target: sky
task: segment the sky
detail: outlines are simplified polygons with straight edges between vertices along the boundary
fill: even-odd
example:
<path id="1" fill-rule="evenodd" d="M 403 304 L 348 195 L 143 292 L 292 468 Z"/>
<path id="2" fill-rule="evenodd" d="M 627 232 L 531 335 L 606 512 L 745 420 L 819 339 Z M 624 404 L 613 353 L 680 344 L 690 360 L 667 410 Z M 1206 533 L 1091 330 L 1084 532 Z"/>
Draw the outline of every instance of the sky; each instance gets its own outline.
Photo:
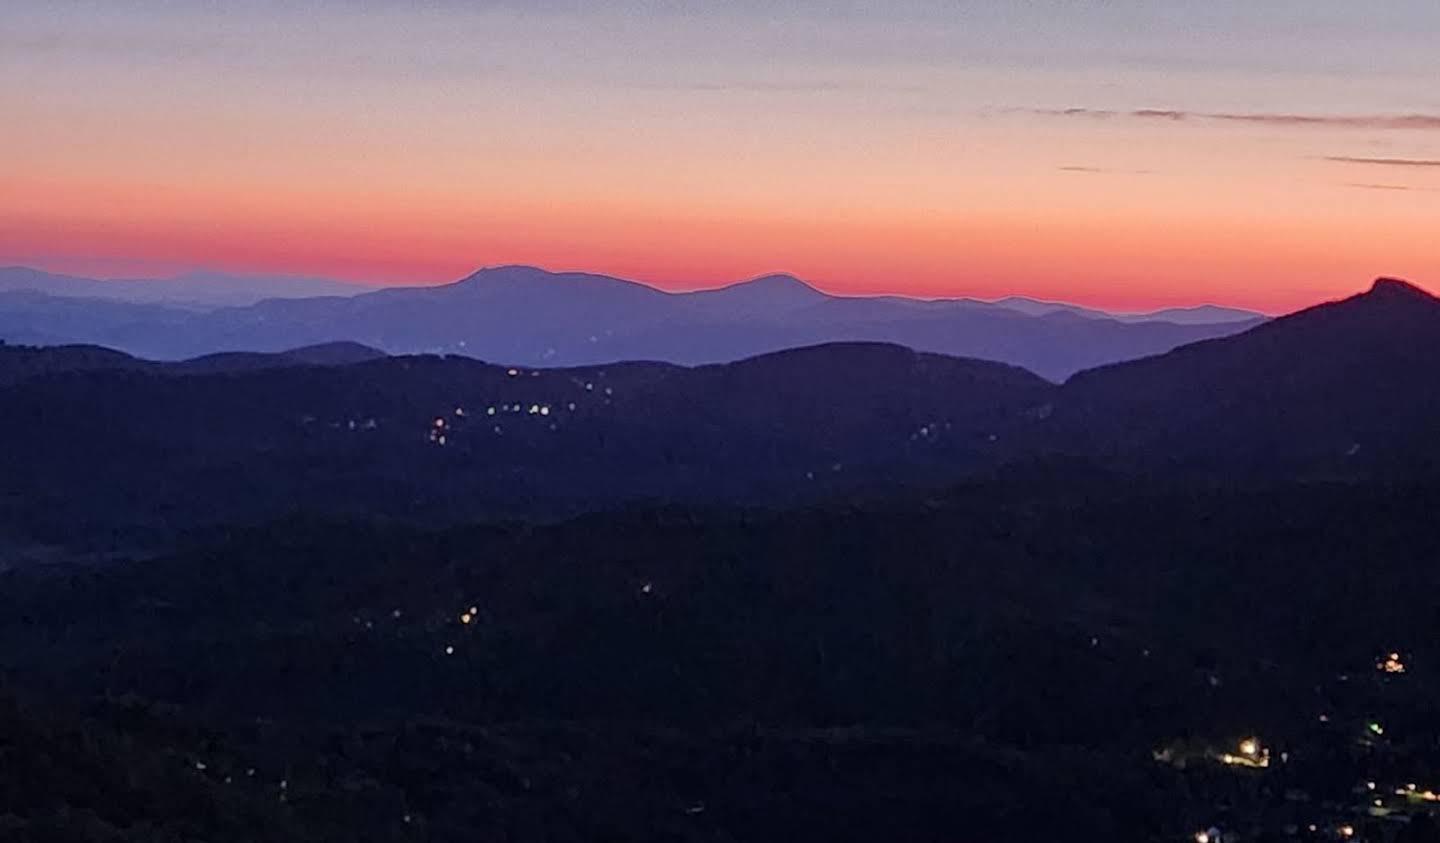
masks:
<path id="1" fill-rule="evenodd" d="M 0 20 L 0 262 L 103 277 L 172 274 L 196 268 L 331 276 L 374 284 L 444 283 L 486 265 L 521 263 L 613 273 L 680 291 L 783 270 L 834 293 L 998 297 L 1015 294 L 1127 309 L 1214 302 L 1280 312 L 1360 290 L 1381 274 L 1440 288 L 1440 49 L 1440 5 L 1431 0 L 1207 0 L 888 0 L 884 2 L 449 0 L 3 0 Z"/>

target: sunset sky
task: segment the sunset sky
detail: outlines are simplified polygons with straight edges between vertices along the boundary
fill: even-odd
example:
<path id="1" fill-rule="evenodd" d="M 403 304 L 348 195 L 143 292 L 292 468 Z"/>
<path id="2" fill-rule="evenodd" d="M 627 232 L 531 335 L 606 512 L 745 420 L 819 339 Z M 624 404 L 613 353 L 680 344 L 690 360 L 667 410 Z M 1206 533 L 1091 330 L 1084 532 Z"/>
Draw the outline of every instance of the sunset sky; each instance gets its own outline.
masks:
<path id="1" fill-rule="evenodd" d="M 235 0 L 6 0 L 0 8 L 0 262 L 104 276 L 173 274 L 198 267 L 323 275 L 375 283 L 449 282 L 482 265 L 517 262 L 615 273 L 679 290 L 788 270 L 832 292 L 995 297 L 1018 294 L 1127 309 L 1214 301 L 1276 312 L 1358 290 L 1383 273 L 1440 288 L 1440 4 L 1432 0 L 1208 0 L 889 0 L 882 2 L 438 0 Z"/>

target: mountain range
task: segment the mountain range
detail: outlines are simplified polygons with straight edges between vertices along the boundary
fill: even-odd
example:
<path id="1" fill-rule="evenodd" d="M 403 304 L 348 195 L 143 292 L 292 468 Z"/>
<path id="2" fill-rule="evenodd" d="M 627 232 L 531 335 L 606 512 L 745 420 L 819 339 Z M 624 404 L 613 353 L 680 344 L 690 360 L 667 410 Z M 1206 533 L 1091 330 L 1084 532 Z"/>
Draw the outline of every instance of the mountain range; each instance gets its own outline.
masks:
<path id="1" fill-rule="evenodd" d="M 321 278 L 289 275 L 238 274 L 199 270 L 167 278 L 97 279 L 45 272 L 27 267 L 0 267 L 0 292 L 26 291 L 73 298 L 77 297 L 136 303 L 162 304 L 189 309 L 212 309 L 217 307 L 249 305 L 264 299 L 279 297 L 346 296 L 364 292 L 367 288 L 361 285 Z"/>
<path id="2" fill-rule="evenodd" d="M 1425 814 L 1436 768 L 1436 529 L 1440 364 L 1426 351 L 1440 328 L 1440 300 L 1385 279 L 1364 293 L 1153 357 L 1087 370 L 1058 385 L 1018 367 L 870 343 L 831 343 L 694 368 L 652 361 L 547 369 L 342 345 L 154 363 L 98 346 L 0 347 L 0 661 L 0 740 L 15 763 L 2 825 L 24 840 L 257 840 L 471 840 L 481 828 L 502 839 L 695 841 L 1188 840 L 1214 823 L 1229 840 L 1436 840 Z M 1250 738 L 1273 753 L 1263 769 L 1226 761 Z"/>
<path id="3" fill-rule="evenodd" d="M 13 342 L 49 344 L 94 343 L 150 358 L 175 360 L 226 351 L 277 351 L 340 341 L 357 342 L 392 354 L 447 353 L 524 366 L 587 366 L 626 360 L 655 360 L 687 365 L 728 362 L 783 349 L 834 342 L 887 342 L 923 351 L 1010 363 L 1057 382 L 1082 369 L 1163 352 L 1193 341 L 1236 333 L 1264 321 L 1259 314 L 1210 306 L 1135 314 L 1111 314 L 1070 305 L 1017 298 L 986 302 L 970 299 L 924 300 L 895 297 L 840 297 L 826 294 L 789 275 L 771 275 L 713 290 L 675 294 L 619 278 L 583 273 L 554 273 L 529 266 L 487 268 L 455 283 L 432 287 L 394 287 L 357 294 L 263 299 L 240 306 L 202 309 L 155 297 L 123 299 L 112 291 L 133 284 L 43 276 L 31 270 L 0 270 L 0 337 Z M 180 282 L 133 282 L 137 289 L 179 289 Z M 103 300 L 91 292 L 97 285 L 108 291 Z"/>
<path id="4" fill-rule="evenodd" d="M 508 515 L 555 515 L 648 500 L 754 504 L 803 501 L 896 488 L 933 488 L 1001 465 L 1072 458 L 1126 471 L 1342 480 L 1429 472 L 1440 454 L 1432 423 L 1440 406 L 1440 364 L 1423 351 L 1440 330 L 1440 301 L 1401 281 L 1381 280 L 1365 293 L 1142 360 L 1095 368 L 1058 385 L 1016 366 L 914 351 L 891 343 L 831 343 L 694 368 L 654 361 L 553 368 L 493 365 L 460 356 L 387 356 L 361 345 L 330 346 L 274 356 L 239 355 L 159 365 L 97 349 L 0 348 L 3 453 L 0 457 L 0 491 L 21 530 L 68 524 L 82 511 L 89 521 L 163 530 L 304 511 L 384 514 L 439 522 Z"/>

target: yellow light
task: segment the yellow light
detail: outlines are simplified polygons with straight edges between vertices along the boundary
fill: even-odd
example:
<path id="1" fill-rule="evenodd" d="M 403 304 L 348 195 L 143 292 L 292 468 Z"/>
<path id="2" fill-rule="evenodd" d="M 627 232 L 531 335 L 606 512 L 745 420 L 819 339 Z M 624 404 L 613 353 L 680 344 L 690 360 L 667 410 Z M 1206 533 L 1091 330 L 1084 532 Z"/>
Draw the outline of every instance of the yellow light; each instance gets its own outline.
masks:
<path id="1" fill-rule="evenodd" d="M 1210 843 L 1211 838 L 1207 831 L 1199 831 L 1194 836 L 1194 840 L 1198 843 Z"/>
<path id="2" fill-rule="evenodd" d="M 1347 839 L 1352 838 L 1355 832 L 1354 827 L 1347 824 L 1348 825 L 1343 825 L 1338 828 L 1338 832 L 1340 836 Z"/>
<path id="3" fill-rule="evenodd" d="M 1242 755 L 1249 757 L 1253 757 L 1257 755 L 1260 749 L 1258 740 L 1254 738 L 1248 738 L 1241 741 L 1239 745 L 1239 750 Z"/>
<path id="4" fill-rule="evenodd" d="M 473 618 L 470 613 L 467 612 L 460 615 L 460 623 L 467 625 L 471 623 Z"/>

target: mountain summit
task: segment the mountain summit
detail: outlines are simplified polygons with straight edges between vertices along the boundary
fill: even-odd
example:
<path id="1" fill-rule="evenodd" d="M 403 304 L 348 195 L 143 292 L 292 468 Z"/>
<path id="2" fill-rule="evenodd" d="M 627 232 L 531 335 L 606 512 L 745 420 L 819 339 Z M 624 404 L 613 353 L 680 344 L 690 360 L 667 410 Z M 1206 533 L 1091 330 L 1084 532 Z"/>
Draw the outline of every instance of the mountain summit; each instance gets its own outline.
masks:
<path id="1" fill-rule="evenodd" d="M 1164 453 L 1181 461 L 1189 455 L 1206 463 L 1255 466 L 1278 463 L 1324 466 L 1326 472 L 1347 474 L 1362 464 L 1396 464 L 1403 460 L 1440 459 L 1432 434 L 1434 418 L 1440 415 L 1440 362 L 1433 353 L 1434 340 L 1440 336 L 1440 300 L 1410 283 L 1382 277 L 1363 293 L 1303 310 L 1230 337 L 1192 344 L 1159 356 L 1083 372 L 1066 383 L 1063 421 L 1087 427 L 1086 436 L 1099 436 L 1110 453 Z"/>
<path id="2" fill-rule="evenodd" d="M 1363 295 L 1395 299 L 1408 299 L 1435 302 L 1436 297 L 1415 285 L 1401 279 L 1386 277 L 1380 277 L 1375 280 L 1368 292 Z"/>

